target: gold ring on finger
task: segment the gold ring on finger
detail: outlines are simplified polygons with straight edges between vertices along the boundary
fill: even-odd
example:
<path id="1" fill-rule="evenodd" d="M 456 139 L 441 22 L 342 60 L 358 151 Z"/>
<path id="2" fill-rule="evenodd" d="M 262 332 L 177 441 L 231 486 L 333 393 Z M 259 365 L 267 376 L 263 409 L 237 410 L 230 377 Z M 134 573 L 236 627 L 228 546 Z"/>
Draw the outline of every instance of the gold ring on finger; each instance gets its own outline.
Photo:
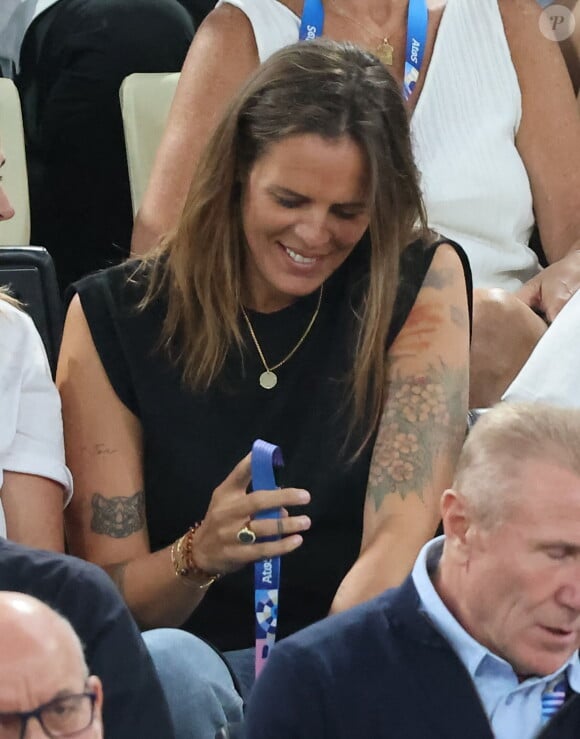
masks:
<path id="1" fill-rule="evenodd" d="M 254 532 L 250 529 L 248 525 L 246 525 L 238 531 L 236 537 L 241 544 L 246 545 L 254 544 L 256 540 L 256 536 Z"/>

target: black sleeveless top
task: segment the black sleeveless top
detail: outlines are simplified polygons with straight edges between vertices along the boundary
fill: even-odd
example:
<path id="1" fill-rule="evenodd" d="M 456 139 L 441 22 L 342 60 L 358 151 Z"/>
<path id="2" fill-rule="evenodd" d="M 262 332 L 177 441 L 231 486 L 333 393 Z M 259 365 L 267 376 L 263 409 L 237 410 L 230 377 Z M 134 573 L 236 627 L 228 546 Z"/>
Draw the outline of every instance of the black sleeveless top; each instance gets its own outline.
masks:
<path id="1" fill-rule="evenodd" d="M 354 463 L 348 462 L 357 438 L 343 451 L 347 426 L 344 379 L 352 357 L 354 340 L 353 275 L 365 267 L 369 246 L 366 237 L 325 285 L 319 314 L 304 343 L 290 360 L 277 370 L 278 384 L 273 390 L 265 390 L 257 383 L 263 367 L 245 325 L 246 346 L 242 357 L 237 349 L 230 351 L 221 379 L 207 392 L 194 392 L 183 385 L 180 368 L 173 365 L 157 344 L 167 303 L 161 297 L 142 312 L 134 308 L 145 291 L 142 282 L 127 282 L 136 265 L 130 262 L 87 277 L 75 285 L 99 355 L 112 386 L 122 402 L 141 420 L 144 440 L 144 484 L 151 551 L 166 547 L 204 516 L 212 493 L 258 437 L 280 446 L 286 463 L 278 476 L 279 485 L 305 488 L 311 492 L 312 502 L 296 513 L 307 513 L 313 521 L 301 547 L 282 559 L 277 633 L 281 638 L 327 615 L 337 587 L 358 556 L 361 539 L 364 501 L 374 436 Z M 253 568 L 249 566 L 215 583 L 183 627 L 225 650 L 252 646 L 254 637 Z M 272 314 L 248 313 L 266 359 L 274 365 L 295 345 L 315 311 L 318 291 Z M 439 242 L 429 247 L 418 241 L 406 248 L 401 260 L 400 285 L 387 345 L 391 345 L 408 316 Z M 467 261 L 460 247 L 456 248 L 463 261 L 470 300 L 471 280 Z"/>

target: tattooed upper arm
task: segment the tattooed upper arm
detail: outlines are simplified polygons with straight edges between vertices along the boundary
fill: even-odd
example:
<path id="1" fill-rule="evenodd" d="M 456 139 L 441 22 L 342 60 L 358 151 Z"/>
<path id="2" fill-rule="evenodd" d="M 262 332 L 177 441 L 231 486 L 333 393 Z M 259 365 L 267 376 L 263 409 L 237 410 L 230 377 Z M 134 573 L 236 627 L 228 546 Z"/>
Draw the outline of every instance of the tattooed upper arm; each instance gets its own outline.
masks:
<path id="1" fill-rule="evenodd" d="M 98 493 L 93 494 L 91 502 L 92 510 L 91 529 L 94 533 L 106 535 L 115 538 L 124 538 L 145 528 L 145 500 L 143 491 L 139 491 L 131 496 L 121 496 L 108 498 Z"/>
<path id="2" fill-rule="evenodd" d="M 380 422 L 370 467 L 367 494 L 376 512 L 387 496 L 395 495 L 400 501 L 413 494 L 424 500 L 425 491 L 437 489 L 451 481 L 444 479 L 451 474 L 465 434 L 469 371 L 469 322 L 465 281 L 459 258 L 449 247 L 440 247 L 436 253 L 413 308 L 389 353 L 389 379 L 384 410 Z"/>
<path id="3" fill-rule="evenodd" d="M 464 434 L 466 408 L 465 391 L 467 368 L 448 367 L 441 359 L 438 365 L 429 366 L 424 374 L 412 375 L 395 374 L 390 383 L 389 396 L 380 424 L 369 472 L 368 496 L 374 500 L 375 510 L 379 508 L 387 494 L 398 494 L 402 499 L 415 492 L 422 500 L 425 487 L 431 482 L 437 455 L 459 445 Z"/>

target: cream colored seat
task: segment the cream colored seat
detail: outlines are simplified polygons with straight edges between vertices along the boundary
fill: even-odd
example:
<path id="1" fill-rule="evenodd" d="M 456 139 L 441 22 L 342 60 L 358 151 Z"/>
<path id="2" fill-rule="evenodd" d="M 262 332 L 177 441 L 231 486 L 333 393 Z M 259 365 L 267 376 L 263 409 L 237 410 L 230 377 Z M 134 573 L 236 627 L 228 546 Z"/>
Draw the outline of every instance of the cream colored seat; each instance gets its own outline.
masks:
<path id="1" fill-rule="evenodd" d="M 30 244 L 30 213 L 27 171 L 22 117 L 19 94 L 12 80 L 5 78 L 0 78 L 0 146 L 6 158 L 6 162 L 1 171 L 3 180 L 2 184 L 15 210 L 15 216 L 7 221 L 0 222 L 0 245 L 21 246 Z"/>
<path id="2" fill-rule="evenodd" d="M 180 73 L 134 73 L 125 78 L 120 89 L 120 96 L 133 210 L 133 214 L 137 212 L 143 197 L 172 102 Z"/>

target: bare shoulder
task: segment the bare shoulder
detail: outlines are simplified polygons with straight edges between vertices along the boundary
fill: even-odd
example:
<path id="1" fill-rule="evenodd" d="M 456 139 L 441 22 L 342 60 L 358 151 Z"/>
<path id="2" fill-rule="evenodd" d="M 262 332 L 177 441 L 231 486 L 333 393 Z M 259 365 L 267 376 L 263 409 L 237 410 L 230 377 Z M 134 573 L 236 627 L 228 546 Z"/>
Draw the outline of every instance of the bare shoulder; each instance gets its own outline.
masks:
<path id="1" fill-rule="evenodd" d="M 441 290 L 445 288 L 465 289 L 465 270 L 464 265 L 456 247 L 452 244 L 448 243 L 442 243 L 437 247 L 423 284 L 424 289 L 425 287 Z"/>
<path id="2" fill-rule="evenodd" d="M 238 7 L 225 3 L 210 12 L 201 25 L 195 35 L 185 60 L 176 93 L 178 107 L 184 103 L 183 95 L 195 97 L 196 114 L 199 115 L 200 94 L 205 102 L 209 96 L 209 105 L 211 109 L 213 99 L 228 98 L 259 64 L 256 42 L 253 29 L 249 19 Z"/>
<path id="3" fill-rule="evenodd" d="M 223 3 L 209 13 L 196 33 L 190 49 L 208 51 L 212 58 L 226 65 L 230 60 L 235 63 L 237 53 L 242 53 L 244 57 L 253 53 L 257 55 L 255 37 L 251 22 L 246 14 L 239 8 L 228 3 Z M 217 54 L 222 51 L 227 51 L 228 55 L 224 57 Z M 235 48 L 236 54 L 231 53 Z"/>
<path id="4" fill-rule="evenodd" d="M 63 336 L 63 342 L 61 352 L 65 351 L 78 340 L 90 335 L 89 328 L 78 292 L 70 302 L 66 315 Z"/>
<path id="5" fill-rule="evenodd" d="M 71 301 L 67 311 L 58 361 L 56 380 L 63 402 L 63 408 L 68 408 L 70 399 L 71 388 L 78 389 L 82 396 L 94 398 L 98 395 L 107 396 L 110 386 L 95 345 L 89 324 L 85 315 L 79 295 L 77 293 Z"/>
<path id="6" fill-rule="evenodd" d="M 82 346 L 88 338 L 92 344 L 92 339 L 87 321 L 84 313 L 79 295 L 75 294 L 70 303 L 67 310 L 65 321 L 61 351 L 61 357 L 76 347 Z"/>

